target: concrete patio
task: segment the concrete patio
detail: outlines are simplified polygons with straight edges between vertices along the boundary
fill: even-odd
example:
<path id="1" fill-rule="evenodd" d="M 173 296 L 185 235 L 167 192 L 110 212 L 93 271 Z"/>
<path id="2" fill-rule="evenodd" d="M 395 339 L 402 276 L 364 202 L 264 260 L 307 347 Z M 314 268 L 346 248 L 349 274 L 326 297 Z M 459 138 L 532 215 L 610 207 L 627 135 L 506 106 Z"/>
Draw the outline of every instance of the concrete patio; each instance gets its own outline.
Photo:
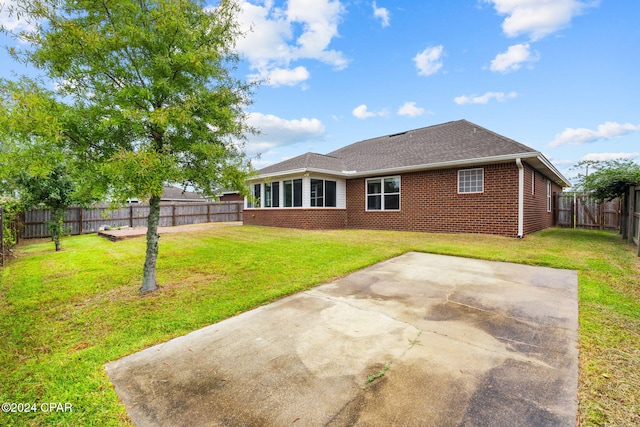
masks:
<path id="1" fill-rule="evenodd" d="M 106 369 L 133 422 L 138 426 L 391 426 L 575 426 L 578 362 L 577 339 L 577 272 L 420 253 L 408 253 L 330 283 L 294 295 L 105 365 Z"/>

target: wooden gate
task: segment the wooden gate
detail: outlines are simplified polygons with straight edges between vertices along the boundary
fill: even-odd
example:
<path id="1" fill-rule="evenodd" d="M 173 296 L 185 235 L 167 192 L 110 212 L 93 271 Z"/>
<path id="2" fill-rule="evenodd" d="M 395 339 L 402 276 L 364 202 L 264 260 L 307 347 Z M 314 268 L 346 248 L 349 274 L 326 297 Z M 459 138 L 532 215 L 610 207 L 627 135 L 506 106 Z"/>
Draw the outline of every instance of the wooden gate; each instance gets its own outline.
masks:
<path id="1" fill-rule="evenodd" d="M 619 220 L 620 222 L 619 214 L 620 204 L 618 199 L 606 202 L 601 202 L 590 196 L 585 194 L 569 194 L 557 193 L 555 196 L 555 210 L 554 215 L 555 225 L 562 227 L 575 228 L 619 230 Z"/>

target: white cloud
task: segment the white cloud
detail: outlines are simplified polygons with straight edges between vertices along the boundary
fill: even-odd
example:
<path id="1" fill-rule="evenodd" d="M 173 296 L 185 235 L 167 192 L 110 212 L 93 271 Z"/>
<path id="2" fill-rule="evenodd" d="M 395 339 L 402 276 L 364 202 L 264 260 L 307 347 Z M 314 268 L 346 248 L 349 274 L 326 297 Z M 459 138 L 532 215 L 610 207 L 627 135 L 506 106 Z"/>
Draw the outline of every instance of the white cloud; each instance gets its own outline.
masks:
<path id="1" fill-rule="evenodd" d="M 261 169 L 270 165 L 274 164 L 274 161 L 270 160 L 266 160 L 259 158 L 252 158 L 251 161 L 251 165 L 256 169 Z M 274 153 L 264 153 L 264 155 L 271 155 Z"/>
<path id="2" fill-rule="evenodd" d="M 321 139 L 325 134 L 325 126 L 321 121 L 315 118 L 307 118 L 288 120 L 274 115 L 255 112 L 249 114 L 248 123 L 260 131 L 260 135 L 249 136 L 249 141 L 247 145 L 247 151 L 253 153 L 267 150 L 274 147 L 281 146 L 290 145 L 302 142 Z"/>
<path id="3" fill-rule="evenodd" d="M 24 17 L 19 18 L 15 13 L 11 13 L 10 11 L 15 5 L 15 0 L 0 0 L 0 27 L 1 27 L 10 32 L 30 31 L 34 30 L 36 26 L 35 22 L 30 21 Z"/>
<path id="4" fill-rule="evenodd" d="M 388 112 L 384 109 L 376 112 L 369 111 L 367 106 L 364 104 L 362 104 L 352 110 L 352 115 L 359 119 L 365 119 L 378 116 L 379 117 L 387 116 Z"/>
<path id="5" fill-rule="evenodd" d="M 443 54 L 443 45 L 433 47 L 429 47 L 416 55 L 413 59 L 418 70 L 418 74 L 424 76 L 428 76 L 436 73 L 443 65 L 441 58 Z"/>
<path id="6" fill-rule="evenodd" d="M 582 128 L 567 128 L 562 132 L 556 135 L 555 139 L 548 145 L 555 147 L 568 144 L 581 145 L 579 144 L 590 143 L 602 139 L 607 140 L 619 136 L 634 132 L 640 132 L 640 125 L 634 125 L 629 123 L 621 124 L 614 122 L 606 122 L 598 126 L 597 130 Z"/>
<path id="7" fill-rule="evenodd" d="M 549 161 L 551 161 L 552 164 L 557 167 L 563 168 L 574 165 L 576 163 L 575 160 L 557 160 L 549 156 L 545 155 Z"/>
<path id="8" fill-rule="evenodd" d="M 464 95 L 454 98 L 454 102 L 459 105 L 472 104 L 486 104 L 492 99 L 502 102 L 508 99 L 517 97 L 517 92 L 511 92 L 507 94 L 503 92 L 487 92 L 482 95 L 474 95 L 468 96 Z"/>
<path id="9" fill-rule="evenodd" d="M 598 161 L 603 161 L 623 159 L 631 159 L 640 158 L 640 152 L 635 152 L 625 153 L 622 152 L 618 153 L 593 153 L 585 155 L 581 160 Z"/>
<path id="10" fill-rule="evenodd" d="M 281 86 L 294 86 L 307 80 L 310 76 L 309 72 L 304 66 L 299 66 L 293 69 L 278 68 L 271 70 L 264 76 L 254 76 L 265 80 L 266 84 L 276 87 Z"/>
<path id="11" fill-rule="evenodd" d="M 416 102 L 407 102 L 401 106 L 397 112 L 398 115 L 412 117 L 416 117 L 422 115 L 428 112 L 423 108 L 416 106 Z M 429 112 L 428 113 L 433 114 Z"/>
<path id="12" fill-rule="evenodd" d="M 389 10 L 383 7 L 377 7 L 377 5 L 375 1 L 374 1 L 372 5 L 373 9 L 374 17 L 377 18 L 381 19 L 382 23 L 382 27 L 388 27 L 390 24 L 390 14 Z"/>
<path id="13" fill-rule="evenodd" d="M 242 0 L 239 20 L 242 31 L 247 35 L 238 41 L 236 48 L 249 62 L 252 69 L 257 71 L 256 76 L 265 79 L 277 70 L 291 70 L 290 64 L 296 60 L 310 59 L 317 60 L 328 64 L 339 70 L 347 67 L 348 61 L 343 53 L 329 48 L 331 41 L 338 36 L 338 25 L 345 9 L 339 0 L 289 0 L 284 8 L 275 7 L 273 0 L 266 0 L 260 4 L 254 4 L 246 0 Z M 290 72 L 288 76 L 296 78 L 286 80 L 288 85 L 301 82 L 300 78 L 304 77 L 297 66 L 294 70 L 298 70 L 294 77 Z M 305 80 L 309 78 L 308 71 Z"/>
<path id="14" fill-rule="evenodd" d="M 577 0 L 483 0 L 487 3 L 493 4 L 495 11 L 501 15 L 507 15 L 502 24 L 503 33 L 509 37 L 514 37 L 525 34 L 535 41 L 555 32 L 568 26 L 573 18 L 588 8 L 597 5 L 599 1 L 593 1 L 585 2 Z"/>
<path id="15" fill-rule="evenodd" d="M 534 62 L 538 60 L 538 56 L 532 56 L 529 43 L 519 44 L 510 46 L 506 52 L 497 55 L 495 59 L 491 61 L 490 69 L 495 72 L 508 73 L 517 70 L 521 68 L 521 64 L 529 62 Z"/>

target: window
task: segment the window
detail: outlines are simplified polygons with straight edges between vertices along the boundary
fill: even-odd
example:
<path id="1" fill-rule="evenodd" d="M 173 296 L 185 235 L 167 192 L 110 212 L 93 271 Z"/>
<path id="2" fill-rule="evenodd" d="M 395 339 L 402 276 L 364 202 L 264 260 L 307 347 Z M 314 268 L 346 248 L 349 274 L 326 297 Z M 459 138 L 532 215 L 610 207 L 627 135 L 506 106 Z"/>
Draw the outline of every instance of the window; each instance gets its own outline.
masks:
<path id="1" fill-rule="evenodd" d="M 261 186 L 261 184 L 254 184 L 254 189 L 253 193 L 254 201 L 253 199 L 254 206 L 251 207 L 260 208 Z"/>
<path id="2" fill-rule="evenodd" d="M 484 182 L 483 178 L 484 174 L 484 169 L 480 168 L 476 169 L 458 170 L 458 194 L 478 193 L 482 193 L 484 190 Z"/>
<path id="3" fill-rule="evenodd" d="M 284 188 L 284 207 L 302 207 L 302 179 L 296 179 L 294 180 L 288 180 L 283 182 Z"/>
<path id="4" fill-rule="evenodd" d="M 292 205 L 292 195 L 293 189 L 291 180 L 287 181 L 283 181 L 284 194 L 284 207 L 291 207 Z"/>
<path id="5" fill-rule="evenodd" d="M 382 178 L 366 179 L 366 196 L 367 210 L 400 210 L 400 177 L 390 177 L 388 178 Z"/>
<path id="6" fill-rule="evenodd" d="M 271 184 L 265 182 L 264 207 L 271 207 L 272 200 L 272 196 L 271 192 L 272 188 L 271 189 Z"/>
<path id="7" fill-rule="evenodd" d="M 311 193 L 310 206 L 315 207 L 324 207 L 324 181 L 316 179 L 311 179 Z"/>
<path id="8" fill-rule="evenodd" d="M 552 185 L 551 181 L 548 180 L 547 183 L 547 212 L 551 212 L 552 210 Z"/>
<path id="9" fill-rule="evenodd" d="M 535 170 L 532 170 L 532 195 L 535 195 L 535 179 L 536 177 Z"/>
<path id="10" fill-rule="evenodd" d="M 334 181 L 325 181 L 325 207 L 337 207 L 337 183 Z"/>
<path id="11" fill-rule="evenodd" d="M 273 183 L 265 183 L 264 207 L 279 207 L 279 182 L 275 182 Z"/>
<path id="12" fill-rule="evenodd" d="M 280 203 L 279 202 L 279 182 L 275 182 L 271 184 L 272 192 L 272 200 L 271 207 L 279 207 Z"/>
<path id="13" fill-rule="evenodd" d="M 336 207 L 336 181 L 328 181 L 317 179 L 311 179 L 310 204 L 311 207 Z"/>

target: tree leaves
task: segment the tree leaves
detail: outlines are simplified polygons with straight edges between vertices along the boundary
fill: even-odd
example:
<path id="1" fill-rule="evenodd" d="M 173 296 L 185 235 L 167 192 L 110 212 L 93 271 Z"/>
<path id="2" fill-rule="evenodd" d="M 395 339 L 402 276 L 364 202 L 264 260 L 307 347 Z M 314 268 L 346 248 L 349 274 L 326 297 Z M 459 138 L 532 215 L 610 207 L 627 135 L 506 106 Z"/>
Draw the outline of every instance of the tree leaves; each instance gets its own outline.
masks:
<path id="1" fill-rule="evenodd" d="M 28 16 L 37 26 L 18 31 L 12 36 L 30 42 L 13 56 L 44 71 L 56 85 L 56 94 L 41 90 L 33 101 L 23 103 L 34 107 L 35 116 L 23 115 L 33 127 L 11 124 L 25 131 L 18 136 L 20 144 L 27 145 L 31 139 L 53 141 L 64 151 L 65 165 L 73 165 L 74 181 L 90 188 L 86 194 L 94 196 L 98 190 L 111 199 L 121 201 L 134 197 L 146 200 L 159 200 L 164 184 L 177 184 L 194 187 L 210 195 L 223 187 L 245 192 L 245 181 L 253 170 L 242 150 L 245 134 L 254 130 L 247 125 L 244 110 L 251 101 L 253 85 L 232 76 L 239 57 L 234 50 L 236 38 L 241 35 L 236 17 L 241 9 L 235 0 L 220 0 L 215 8 L 207 7 L 200 0 L 15 0 L 13 9 Z"/>
<path id="2" fill-rule="evenodd" d="M 631 185 L 635 185 L 640 183 L 640 166 L 631 160 L 619 159 L 620 160 L 596 161 L 583 161 L 574 166 L 574 169 L 582 169 L 586 167 L 589 172 L 584 175 L 580 175 L 577 187 L 580 191 L 589 192 L 595 197 L 600 200 L 611 200 L 617 197 L 623 196 Z"/>

